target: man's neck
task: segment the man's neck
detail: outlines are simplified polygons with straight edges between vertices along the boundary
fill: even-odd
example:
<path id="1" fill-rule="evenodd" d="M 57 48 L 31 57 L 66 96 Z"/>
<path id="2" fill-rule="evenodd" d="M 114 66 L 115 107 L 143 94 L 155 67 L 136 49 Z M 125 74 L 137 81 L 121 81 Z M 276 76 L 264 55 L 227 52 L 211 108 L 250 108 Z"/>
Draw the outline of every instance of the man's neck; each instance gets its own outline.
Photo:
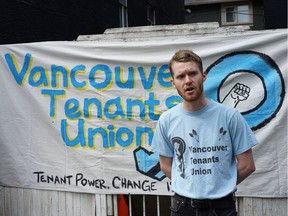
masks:
<path id="1" fill-rule="evenodd" d="M 209 99 L 208 99 L 204 97 L 205 98 L 195 101 L 191 102 L 185 101 L 183 101 L 182 105 L 183 109 L 185 109 L 187 111 L 198 111 L 205 107 L 209 102 Z"/>

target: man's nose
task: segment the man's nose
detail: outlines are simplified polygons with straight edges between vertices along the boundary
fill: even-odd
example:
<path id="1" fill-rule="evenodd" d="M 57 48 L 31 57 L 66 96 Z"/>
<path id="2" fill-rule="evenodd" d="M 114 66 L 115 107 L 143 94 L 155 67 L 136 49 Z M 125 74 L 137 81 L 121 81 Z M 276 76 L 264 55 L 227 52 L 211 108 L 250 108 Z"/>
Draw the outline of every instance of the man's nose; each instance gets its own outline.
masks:
<path id="1" fill-rule="evenodd" d="M 185 78 L 185 83 L 191 83 L 192 82 L 192 78 L 188 75 L 186 75 Z"/>

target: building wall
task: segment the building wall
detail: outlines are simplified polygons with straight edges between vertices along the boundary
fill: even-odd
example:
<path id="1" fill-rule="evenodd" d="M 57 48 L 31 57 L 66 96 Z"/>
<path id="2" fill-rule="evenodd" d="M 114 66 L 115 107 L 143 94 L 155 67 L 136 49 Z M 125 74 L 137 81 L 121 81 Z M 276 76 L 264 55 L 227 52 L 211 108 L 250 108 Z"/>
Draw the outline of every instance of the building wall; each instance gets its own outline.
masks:
<path id="1" fill-rule="evenodd" d="M 210 4 L 196 5 L 186 6 L 186 16 L 185 23 L 190 23 L 209 22 L 217 22 L 221 25 L 222 25 L 221 16 L 221 3 L 216 3 L 218 4 Z M 264 28 L 264 22 L 263 7 L 262 0 L 255 0 L 257 1 L 253 1 L 253 24 L 254 25 L 250 26 L 252 30 L 263 30 Z M 190 9 L 189 13 L 187 13 L 187 9 Z"/>
<path id="2" fill-rule="evenodd" d="M 62 1 L 54 0 L 25 0 L 21 1 L 15 0 L 0 0 L 0 44 L 6 44 L 32 42 L 49 41 L 76 40 L 79 35 L 101 34 L 107 29 L 120 27 L 119 12 L 119 0 L 84 0 L 78 1 L 60 0 Z M 147 26 L 147 19 L 146 8 L 147 2 L 155 8 L 156 12 L 156 24 L 183 24 L 185 19 L 184 6 L 184 0 L 128 0 L 128 27 Z"/>
<path id="3" fill-rule="evenodd" d="M 146 2 L 143 0 L 134 1 L 132 0 L 128 0 L 128 26 L 131 27 L 139 26 L 143 26 L 147 24 L 146 17 Z"/>
<path id="4" fill-rule="evenodd" d="M 279 0 L 275 1 L 267 0 L 263 0 L 264 2 L 264 6 L 265 24 L 265 28 L 268 29 L 287 28 L 287 0 Z"/>
<path id="5" fill-rule="evenodd" d="M 177 24 L 184 24 L 185 22 L 185 13 L 184 0 L 158 0 L 158 5 L 156 11 L 157 16 L 156 19 L 157 25 Z"/>
<path id="6" fill-rule="evenodd" d="M 186 18 L 185 23 L 190 23 L 209 22 L 219 22 L 217 23 L 221 24 L 221 4 L 212 4 L 208 5 L 207 4 L 203 5 L 199 5 L 189 6 L 185 8 L 189 10 L 190 10 L 188 14 L 186 9 Z"/>
<path id="7" fill-rule="evenodd" d="M 119 3 L 116 1 L 96 0 L 98 1 L 90 0 L 73 1 L 65 0 L 51 0 L 47 1 L 37 0 L 24 0 L 20 1 L 16 0 L 0 0 L 0 44 L 21 43 L 30 42 L 49 41 L 76 40 L 79 35 L 88 34 L 99 34 L 104 32 L 108 28 L 119 27 Z"/>
<path id="8" fill-rule="evenodd" d="M 128 26 L 131 27 L 142 26 L 146 26 L 147 24 L 147 14 L 146 9 L 148 4 L 155 8 L 156 16 L 156 25 L 179 24 L 184 24 L 185 20 L 184 0 L 157 0 L 159 1 L 153 0 L 128 0 Z"/>
<path id="9" fill-rule="evenodd" d="M 265 23 L 264 12 L 263 1 L 261 0 L 255 0 L 257 1 L 253 1 L 253 26 L 250 28 L 253 30 L 260 30 L 265 29 Z"/>

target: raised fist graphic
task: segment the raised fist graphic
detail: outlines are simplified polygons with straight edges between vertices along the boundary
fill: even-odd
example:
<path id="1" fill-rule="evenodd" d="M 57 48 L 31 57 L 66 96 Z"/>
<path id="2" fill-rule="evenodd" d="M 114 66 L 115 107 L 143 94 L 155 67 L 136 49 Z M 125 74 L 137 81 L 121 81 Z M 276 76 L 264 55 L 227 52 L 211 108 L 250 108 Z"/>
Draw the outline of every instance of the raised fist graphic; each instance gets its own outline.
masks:
<path id="1" fill-rule="evenodd" d="M 230 104 L 228 105 L 233 105 L 234 107 L 235 108 L 241 100 L 242 101 L 247 100 L 249 96 L 250 90 L 251 89 L 247 86 L 243 84 L 238 83 L 234 85 L 234 86 L 225 97 L 221 103 Z"/>

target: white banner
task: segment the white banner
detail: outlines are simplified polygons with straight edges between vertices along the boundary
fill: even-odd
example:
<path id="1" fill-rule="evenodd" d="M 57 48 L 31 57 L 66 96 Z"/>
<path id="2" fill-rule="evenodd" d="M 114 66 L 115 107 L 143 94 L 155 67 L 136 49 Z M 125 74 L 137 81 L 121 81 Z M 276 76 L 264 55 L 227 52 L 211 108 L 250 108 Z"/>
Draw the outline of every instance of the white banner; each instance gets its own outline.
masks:
<path id="1" fill-rule="evenodd" d="M 276 30 L 275 31 L 245 32 L 229 35 L 202 36 L 198 38 L 167 39 L 161 40 L 151 39 L 145 42 L 47 42 L 26 44 L 4 45 L 0 46 L 0 97 L 1 101 L 0 112 L 0 185 L 4 186 L 112 194 L 118 193 L 143 194 L 172 194 L 169 181 L 160 170 L 158 156 L 149 152 L 155 126 L 160 114 L 182 100 L 170 84 L 170 74 L 167 63 L 176 50 L 183 49 L 191 49 L 201 56 L 208 74 L 205 86 L 206 96 L 216 101 L 236 107 L 242 114 L 255 133 L 260 144 L 253 148 L 257 171 L 240 185 L 237 192 L 239 196 L 281 197 L 287 195 L 287 100 L 285 96 L 287 73 L 287 30 Z M 237 88 L 244 85 L 250 90 L 247 96 L 237 95 Z"/>

